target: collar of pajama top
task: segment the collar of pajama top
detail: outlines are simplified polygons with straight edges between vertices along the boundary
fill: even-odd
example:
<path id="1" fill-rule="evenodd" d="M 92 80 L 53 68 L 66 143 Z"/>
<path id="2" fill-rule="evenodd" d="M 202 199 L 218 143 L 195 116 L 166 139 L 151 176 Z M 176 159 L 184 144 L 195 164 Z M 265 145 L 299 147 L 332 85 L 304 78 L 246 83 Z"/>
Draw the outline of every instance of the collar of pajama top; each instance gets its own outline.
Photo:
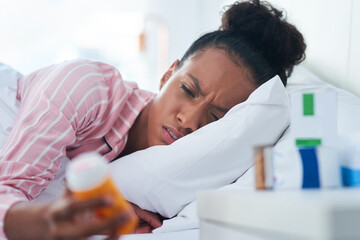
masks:
<path id="1" fill-rule="evenodd" d="M 128 133 L 130 129 L 134 123 L 136 119 L 145 106 L 153 99 L 154 99 L 156 95 L 150 92 L 145 91 L 138 89 L 136 84 L 132 83 L 129 83 L 128 86 L 133 86 L 130 88 L 134 90 L 130 93 L 129 99 L 119 115 L 112 128 L 105 134 L 104 139 L 111 151 L 106 152 L 106 149 L 104 152 L 105 157 L 110 160 L 115 159 L 122 151 L 125 147 L 128 137 Z M 139 102 L 139 96 L 141 99 Z"/>
<path id="2" fill-rule="evenodd" d="M 82 137 L 85 132 L 80 131 L 77 135 L 77 139 L 73 146 L 76 146 L 67 148 L 67 155 L 70 159 L 82 153 L 90 151 L 98 152 L 102 155 L 104 155 L 106 159 L 110 161 L 115 159 L 122 151 L 124 149 L 128 139 L 128 133 L 133 124 L 140 113 L 144 108 L 156 95 L 153 93 L 139 89 L 135 83 L 131 82 L 123 81 L 126 88 L 126 100 L 122 107 L 119 107 L 116 112 L 116 118 L 111 121 L 113 123 L 108 127 L 104 126 L 99 128 L 100 136 L 105 135 L 101 138 L 97 137 L 96 138 Z"/>

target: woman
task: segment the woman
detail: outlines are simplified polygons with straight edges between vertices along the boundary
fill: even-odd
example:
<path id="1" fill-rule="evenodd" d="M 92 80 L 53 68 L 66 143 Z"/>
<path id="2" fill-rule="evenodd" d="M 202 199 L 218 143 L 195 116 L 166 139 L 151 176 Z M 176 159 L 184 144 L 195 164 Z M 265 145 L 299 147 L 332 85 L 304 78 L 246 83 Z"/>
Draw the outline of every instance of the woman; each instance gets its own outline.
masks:
<path id="1" fill-rule="evenodd" d="M 156 145 L 167 145 L 207 124 L 222 118 L 227 111 L 238 103 L 245 101 L 256 88 L 278 74 L 285 85 L 293 67 L 304 59 L 305 44 L 302 36 L 296 28 L 283 20 L 282 13 L 269 5 L 258 1 L 249 1 L 232 5 L 223 15 L 221 29 L 204 35 L 194 42 L 180 61 L 175 61 L 162 78 L 158 95 L 137 89 L 136 85 L 122 81 L 119 73 L 112 66 L 88 61 L 72 61 L 42 69 L 20 79 L 18 86 L 18 97 L 21 101 L 20 111 L 13 130 L 0 155 L 1 184 L 0 189 L 1 207 L 1 217 L 6 235 L 10 239 L 44 239 L 53 238 L 74 239 L 106 232 L 111 235 L 116 227 L 126 221 L 126 212 L 108 220 L 96 219 L 90 222 L 75 222 L 77 218 L 87 210 L 110 204 L 107 199 L 95 199 L 79 202 L 67 196 L 50 204 L 41 204 L 27 203 L 23 200 L 36 198 L 58 171 L 61 157 L 66 156 L 70 158 L 87 151 L 95 151 L 105 156 L 109 161 L 141 149 Z M 160 223 L 153 216 L 141 211 L 137 215 L 153 227 L 158 227 Z"/>

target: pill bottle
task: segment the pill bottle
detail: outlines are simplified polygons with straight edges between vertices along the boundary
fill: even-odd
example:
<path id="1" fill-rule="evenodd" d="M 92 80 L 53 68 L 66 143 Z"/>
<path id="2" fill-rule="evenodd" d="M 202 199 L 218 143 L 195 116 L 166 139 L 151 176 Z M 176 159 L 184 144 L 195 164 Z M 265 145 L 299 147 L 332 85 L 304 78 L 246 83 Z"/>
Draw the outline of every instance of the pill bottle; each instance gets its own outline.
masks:
<path id="1" fill-rule="evenodd" d="M 274 182 L 273 177 L 274 172 L 273 167 L 273 146 L 271 145 L 266 145 L 262 146 L 255 146 L 254 149 L 254 155 L 255 177 L 255 186 L 257 190 L 259 190 L 272 189 L 273 187 Z"/>
<path id="2" fill-rule="evenodd" d="M 110 218 L 120 212 L 126 212 L 130 213 L 130 218 L 127 223 L 122 225 L 117 231 L 119 235 L 133 233 L 137 225 L 138 220 L 131 206 L 124 198 L 116 186 L 110 174 L 108 164 L 100 155 L 93 153 L 86 153 L 78 156 L 69 163 L 67 167 L 66 176 L 67 184 L 75 199 L 80 200 L 84 200 L 96 197 L 106 196 L 112 198 L 113 202 L 112 206 L 99 208 L 94 211 L 96 215 L 101 218 Z"/>

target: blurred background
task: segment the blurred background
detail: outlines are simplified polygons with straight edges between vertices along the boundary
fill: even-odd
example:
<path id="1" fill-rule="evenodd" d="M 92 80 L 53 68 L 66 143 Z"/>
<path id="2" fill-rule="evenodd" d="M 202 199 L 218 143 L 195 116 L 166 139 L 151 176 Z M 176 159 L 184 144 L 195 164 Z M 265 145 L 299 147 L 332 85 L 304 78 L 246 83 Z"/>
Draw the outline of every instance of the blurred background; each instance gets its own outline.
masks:
<path id="1" fill-rule="evenodd" d="M 124 79 L 137 82 L 141 88 L 157 92 L 160 77 L 175 60 L 181 58 L 193 41 L 206 32 L 215 30 L 220 26 L 221 14 L 235 0 L 42 0 L 0 0 L 0 62 L 10 65 L 25 74 L 45 66 L 76 58 L 84 58 L 101 61 L 114 65 L 119 69 Z M 303 0 L 299 1 L 279 0 L 267 0 L 275 6 L 286 11 L 290 22 L 295 24 L 304 35 L 307 45 L 305 66 L 326 81 L 360 95 L 359 67 L 360 61 L 360 25 L 360 0 L 343 0 L 340 5 L 339 0 Z"/>
<path id="2" fill-rule="evenodd" d="M 84 58 L 101 61 L 114 65 L 119 69 L 124 79 L 137 82 L 141 88 L 154 91 L 158 91 L 159 79 L 173 61 L 181 57 L 193 41 L 205 32 L 214 30 L 219 27 L 224 6 L 230 4 L 232 0 L 97 0 L 31 0 L 0 0 L 0 61 L 13 67 L 22 73 L 26 74 L 45 66 L 76 58 Z"/>

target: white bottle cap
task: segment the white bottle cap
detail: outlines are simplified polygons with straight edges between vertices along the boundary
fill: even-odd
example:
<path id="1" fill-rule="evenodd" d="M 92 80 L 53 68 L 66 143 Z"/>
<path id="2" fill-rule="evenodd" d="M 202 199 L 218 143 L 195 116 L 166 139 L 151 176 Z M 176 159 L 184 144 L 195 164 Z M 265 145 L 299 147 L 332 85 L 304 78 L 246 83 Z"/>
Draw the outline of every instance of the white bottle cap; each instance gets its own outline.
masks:
<path id="1" fill-rule="evenodd" d="M 86 191 L 91 189 L 101 184 L 109 174 L 108 169 L 108 163 L 99 155 L 95 153 L 86 153 L 78 156 L 71 160 L 67 167 L 66 176 L 68 186 L 70 190 L 75 191 Z"/>

